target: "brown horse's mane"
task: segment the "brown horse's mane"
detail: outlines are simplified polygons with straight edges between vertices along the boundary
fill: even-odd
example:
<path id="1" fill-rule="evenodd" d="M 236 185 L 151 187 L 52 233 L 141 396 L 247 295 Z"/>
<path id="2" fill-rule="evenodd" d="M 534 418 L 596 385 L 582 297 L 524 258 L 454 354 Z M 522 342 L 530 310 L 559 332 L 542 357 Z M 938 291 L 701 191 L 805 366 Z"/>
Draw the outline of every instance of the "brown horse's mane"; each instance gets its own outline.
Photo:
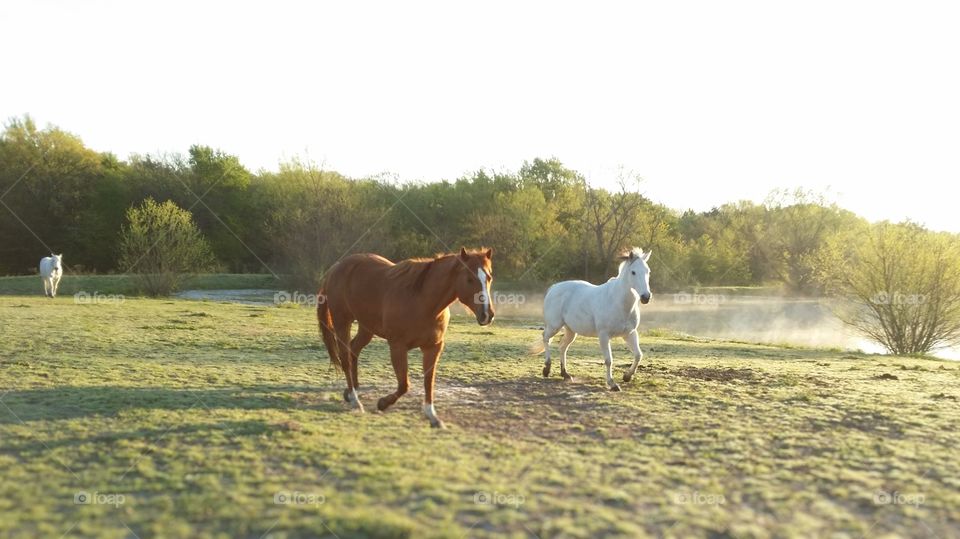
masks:
<path id="1" fill-rule="evenodd" d="M 406 286 L 415 291 L 421 290 L 429 270 L 436 264 L 459 255 L 455 253 L 439 253 L 430 258 L 415 258 L 407 259 L 397 263 L 388 270 L 388 275 L 392 278 L 396 279 L 401 286 Z M 483 249 L 468 251 L 468 254 L 473 255 L 483 253 Z"/>

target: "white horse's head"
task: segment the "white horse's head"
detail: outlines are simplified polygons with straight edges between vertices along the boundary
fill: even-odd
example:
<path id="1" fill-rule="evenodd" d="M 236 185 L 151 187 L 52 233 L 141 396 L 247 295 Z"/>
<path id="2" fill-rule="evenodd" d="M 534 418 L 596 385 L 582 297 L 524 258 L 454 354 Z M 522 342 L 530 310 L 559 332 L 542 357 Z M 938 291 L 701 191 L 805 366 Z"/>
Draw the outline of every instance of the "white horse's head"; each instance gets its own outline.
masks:
<path id="1" fill-rule="evenodd" d="M 58 271 L 62 272 L 62 254 L 55 254 L 51 253 L 51 258 L 53 262 L 52 269 Z"/>
<path id="2" fill-rule="evenodd" d="M 625 279 L 629 286 L 639 294 L 641 303 L 646 305 L 652 297 L 649 283 L 650 269 L 647 263 L 652 252 L 643 253 L 642 249 L 634 247 L 619 257 L 621 263 L 619 269 L 618 278 Z"/>

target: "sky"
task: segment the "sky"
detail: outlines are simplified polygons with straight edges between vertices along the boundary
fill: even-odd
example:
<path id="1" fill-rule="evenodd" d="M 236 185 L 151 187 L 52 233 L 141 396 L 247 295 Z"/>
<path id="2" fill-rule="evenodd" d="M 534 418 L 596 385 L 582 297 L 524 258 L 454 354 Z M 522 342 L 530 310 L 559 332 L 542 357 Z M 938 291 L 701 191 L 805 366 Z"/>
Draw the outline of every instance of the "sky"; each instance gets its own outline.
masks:
<path id="1" fill-rule="evenodd" d="M 0 86 L 0 120 L 29 114 L 41 125 L 52 124 L 80 136 L 89 147 L 118 155 L 185 152 L 191 144 L 206 144 L 236 155 L 250 170 L 275 170 L 280 162 L 298 155 L 355 178 L 390 172 L 403 181 L 453 179 L 481 168 L 511 172 L 535 157 L 556 157 L 597 185 L 614 188 L 618 174 L 640 175 L 644 194 L 673 208 L 703 210 L 739 199 L 763 200 L 772 189 L 801 187 L 829 193 L 827 198 L 872 220 L 909 218 L 932 228 L 960 232 L 955 186 L 960 174 L 960 2 L 517 2 L 60 2 L 38 1 L 0 3 L 4 56 Z"/>

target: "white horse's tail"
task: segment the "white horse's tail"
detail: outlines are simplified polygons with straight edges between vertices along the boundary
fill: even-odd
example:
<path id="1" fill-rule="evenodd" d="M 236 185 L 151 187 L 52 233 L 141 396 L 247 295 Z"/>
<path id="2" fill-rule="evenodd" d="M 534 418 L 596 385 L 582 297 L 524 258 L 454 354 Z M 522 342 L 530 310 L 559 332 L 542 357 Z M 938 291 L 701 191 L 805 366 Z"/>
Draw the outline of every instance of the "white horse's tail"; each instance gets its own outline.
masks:
<path id="1" fill-rule="evenodd" d="M 531 344 L 528 348 L 528 355 L 539 355 L 545 351 L 545 347 L 543 342 L 542 333 L 540 337 L 536 342 L 531 343 Z"/>

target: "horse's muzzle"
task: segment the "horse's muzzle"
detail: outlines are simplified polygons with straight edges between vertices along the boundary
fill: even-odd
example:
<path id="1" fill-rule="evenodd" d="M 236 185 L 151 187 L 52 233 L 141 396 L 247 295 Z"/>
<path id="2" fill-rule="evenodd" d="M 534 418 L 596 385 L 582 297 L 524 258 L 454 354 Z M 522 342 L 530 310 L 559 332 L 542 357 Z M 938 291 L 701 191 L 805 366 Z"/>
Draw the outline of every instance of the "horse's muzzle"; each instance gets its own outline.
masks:
<path id="1" fill-rule="evenodd" d="M 652 297 L 652 295 L 650 294 L 645 294 L 640 296 L 640 302 L 645 305 L 648 304 Z"/>
<path id="2" fill-rule="evenodd" d="M 488 314 L 483 310 L 482 310 L 476 314 L 476 318 L 479 325 L 484 326 L 491 324 L 493 322 L 495 315 L 491 308 Z"/>

